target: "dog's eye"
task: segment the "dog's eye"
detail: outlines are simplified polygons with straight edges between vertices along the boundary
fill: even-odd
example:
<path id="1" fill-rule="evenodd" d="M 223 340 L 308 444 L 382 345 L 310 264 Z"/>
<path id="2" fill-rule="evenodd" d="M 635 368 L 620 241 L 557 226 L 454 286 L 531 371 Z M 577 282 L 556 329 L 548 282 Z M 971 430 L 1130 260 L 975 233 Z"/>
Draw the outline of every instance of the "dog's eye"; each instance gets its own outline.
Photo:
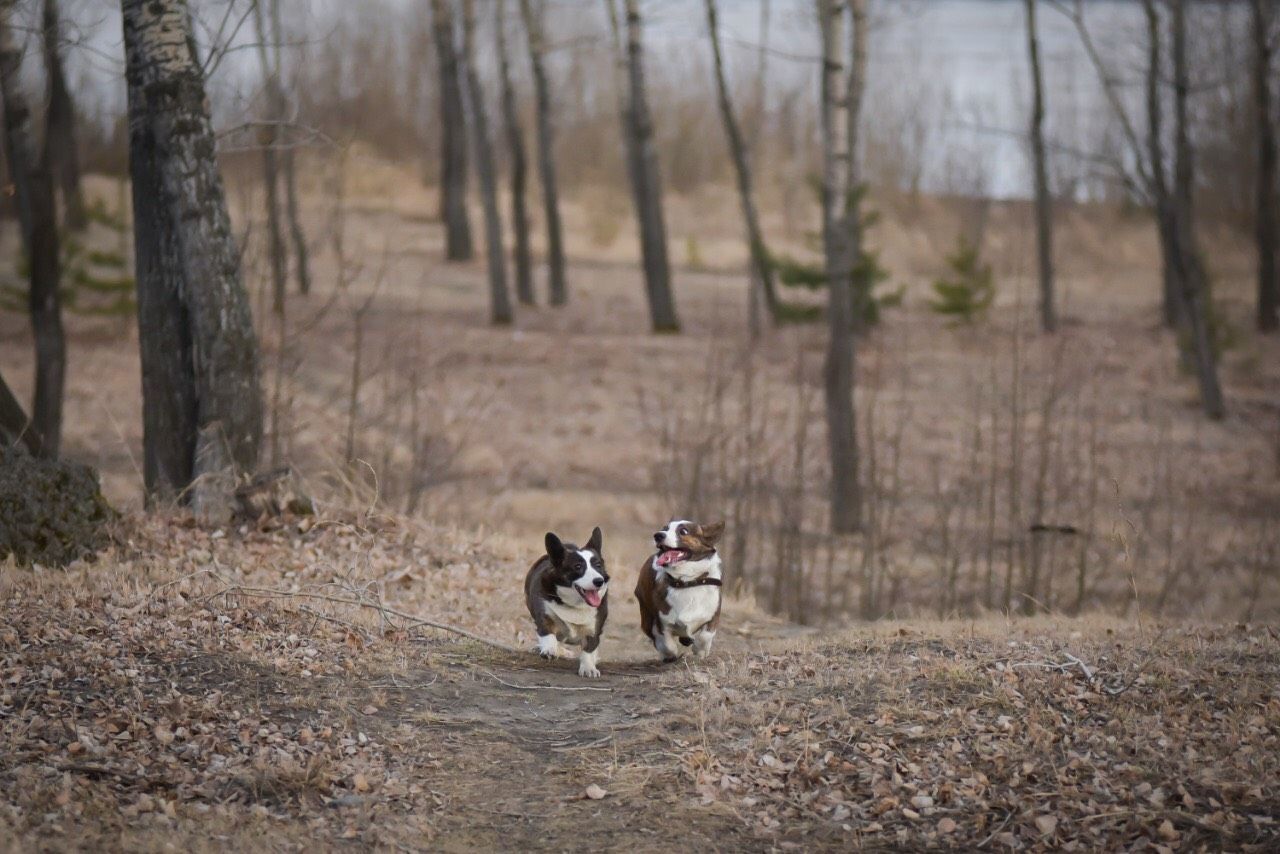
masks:
<path id="1" fill-rule="evenodd" d="M 678 534 L 685 537 L 688 533 L 688 529 L 682 525 L 678 530 Z"/>
<path id="2" fill-rule="evenodd" d="M 593 566 L 598 569 L 603 567 L 603 561 L 599 558 L 595 558 L 592 562 Z"/>

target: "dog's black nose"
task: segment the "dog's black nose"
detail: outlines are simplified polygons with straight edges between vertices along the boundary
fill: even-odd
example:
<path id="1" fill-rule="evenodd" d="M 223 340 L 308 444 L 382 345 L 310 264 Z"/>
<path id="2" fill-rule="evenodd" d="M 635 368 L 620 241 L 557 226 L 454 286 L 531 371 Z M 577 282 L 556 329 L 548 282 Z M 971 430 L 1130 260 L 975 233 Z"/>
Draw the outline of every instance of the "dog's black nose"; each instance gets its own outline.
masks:
<path id="1" fill-rule="evenodd" d="M 665 532 L 658 532 L 654 534 L 655 543 L 661 544 L 665 536 Z"/>
<path id="2" fill-rule="evenodd" d="M 597 576 L 593 581 L 594 586 L 598 588 L 604 585 L 607 580 L 601 576 Z"/>

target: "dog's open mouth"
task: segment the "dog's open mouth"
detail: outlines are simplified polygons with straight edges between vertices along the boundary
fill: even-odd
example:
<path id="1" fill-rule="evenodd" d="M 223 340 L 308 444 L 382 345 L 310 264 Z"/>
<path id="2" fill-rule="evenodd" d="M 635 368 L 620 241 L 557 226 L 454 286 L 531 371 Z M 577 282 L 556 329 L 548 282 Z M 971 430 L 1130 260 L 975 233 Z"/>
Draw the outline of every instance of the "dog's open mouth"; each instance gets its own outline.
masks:
<path id="1" fill-rule="evenodd" d="M 656 565 L 660 567 L 666 567 L 685 560 L 689 557 L 689 552 L 683 549 L 663 547 L 659 552 L 656 558 Z"/>
<path id="2" fill-rule="evenodd" d="M 602 600 L 602 591 L 595 589 L 586 589 L 575 586 L 575 588 L 585 602 L 592 608 L 598 608 Z"/>

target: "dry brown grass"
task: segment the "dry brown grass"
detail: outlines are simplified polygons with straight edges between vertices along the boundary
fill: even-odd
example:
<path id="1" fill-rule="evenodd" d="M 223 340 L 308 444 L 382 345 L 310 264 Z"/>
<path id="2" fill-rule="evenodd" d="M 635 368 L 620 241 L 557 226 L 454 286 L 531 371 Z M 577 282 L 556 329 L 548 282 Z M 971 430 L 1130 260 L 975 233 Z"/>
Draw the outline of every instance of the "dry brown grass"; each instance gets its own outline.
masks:
<path id="1" fill-rule="evenodd" d="M 835 586 L 837 614 L 945 615 L 1005 607 L 1007 573 L 1013 584 L 1010 606 L 1266 619 L 1280 610 L 1273 520 L 1280 511 L 1280 356 L 1277 342 L 1248 334 L 1248 262 L 1229 241 L 1213 256 L 1220 305 L 1239 333 L 1222 366 L 1232 414 L 1222 425 L 1206 422 L 1196 411 L 1193 385 L 1176 369 L 1171 336 L 1155 327 L 1155 240 L 1148 223 L 1099 208 L 1064 211 L 1061 241 L 1065 329 L 1053 342 L 1037 337 L 1028 311 L 1030 242 L 1025 205 L 994 205 L 986 231 L 1001 297 L 990 317 L 973 327 L 951 327 L 921 306 L 926 277 L 950 246 L 966 206 L 953 200 L 886 198 L 875 239 L 889 268 L 907 272 L 908 305 L 892 311 L 860 347 L 859 402 L 869 485 L 881 512 L 874 540 L 826 543 L 820 407 L 812 404 L 806 419 L 811 449 L 800 471 L 794 469 L 798 382 L 811 398 L 819 388 L 822 336 L 814 325 L 779 329 L 760 343 L 751 364 L 758 440 L 752 451 L 771 510 L 753 515 L 751 539 L 730 572 L 753 580 L 764 599 L 783 570 L 811 580 L 808 596 L 827 597 L 817 579 Z M 687 333 L 678 337 L 649 337 L 628 217 L 611 246 L 600 248 L 585 226 L 607 200 L 570 206 L 573 304 L 561 311 L 525 310 L 513 331 L 487 329 L 480 268 L 442 264 L 433 197 L 412 174 L 353 149 L 344 178 L 345 219 L 334 215 L 334 163 L 307 159 L 308 226 L 315 244 L 317 294 L 293 301 L 283 350 L 275 321 L 260 317 L 275 431 L 267 445 L 299 469 L 323 504 L 415 513 L 501 541 L 518 564 L 528 560 L 548 528 L 578 537 L 598 523 L 623 584 L 648 551 L 648 531 L 675 511 L 727 515 L 744 440 L 743 278 L 739 273 L 678 273 L 677 296 Z M 126 508 L 139 506 L 141 453 L 136 332 L 128 321 L 71 317 L 66 446 L 70 455 L 100 467 L 108 496 Z M 671 200 L 672 247 L 684 230 L 695 233 L 704 264 L 731 267 L 741 261 L 735 209 L 726 193 Z M 355 465 L 344 460 L 355 306 L 364 304 L 379 273 L 383 280 L 364 320 L 361 389 L 355 414 Z M 27 390 L 30 344 L 22 317 L 0 316 L 0 357 L 20 397 Z M 670 486 L 687 478 L 690 460 L 717 456 L 699 496 Z M 794 519 L 802 548 L 794 561 L 773 546 L 783 516 Z M 1026 529 L 1036 522 L 1074 525 L 1082 536 L 1037 538 Z M 250 285 L 260 292 L 261 247 L 250 231 L 246 260 Z M 348 269 L 336 270 L 331 241 L 342 221 Z M 239 212 L 258 203 L 251 186 L 231 181 Z M 1033 589 L 1022 578 L 1034 553 L 1038 578 Z M 115 186 L 103 183 L 94 190 L 114 205 Z"/>

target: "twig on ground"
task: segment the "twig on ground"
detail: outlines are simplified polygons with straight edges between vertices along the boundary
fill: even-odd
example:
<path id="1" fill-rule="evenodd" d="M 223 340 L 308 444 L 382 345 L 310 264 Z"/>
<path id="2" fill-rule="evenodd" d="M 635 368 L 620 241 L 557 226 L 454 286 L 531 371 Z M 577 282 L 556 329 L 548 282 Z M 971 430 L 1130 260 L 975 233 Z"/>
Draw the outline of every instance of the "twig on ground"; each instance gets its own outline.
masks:
<path id="1" fill-rule="evenodd" d="M 293 599 L 301 598 L 360 607 L 395 616 L 401 619 L 412 621 L 406 630 L 425 626 L 449 632 L 504 651 L 517 654 L 521 651 L 509 645 L 477 635 L 459 627 L 399 611 L 381 604 L 307 591 L 293 591 L 239 584 L 214 574 L 227 587 L 203 598 L 207 600 L 218 596 L 237 595 Z"/>
<path id="2" fill-rule="evenodd" d="M 585 686 L 527 685 L 522 685 L 506 681 L 489 671 L 481 669 L 481 671 L 503 685 L 511 688 L 523 690 L 546 690 L 611 692 L 615 689 L 607 687 Z"/>

